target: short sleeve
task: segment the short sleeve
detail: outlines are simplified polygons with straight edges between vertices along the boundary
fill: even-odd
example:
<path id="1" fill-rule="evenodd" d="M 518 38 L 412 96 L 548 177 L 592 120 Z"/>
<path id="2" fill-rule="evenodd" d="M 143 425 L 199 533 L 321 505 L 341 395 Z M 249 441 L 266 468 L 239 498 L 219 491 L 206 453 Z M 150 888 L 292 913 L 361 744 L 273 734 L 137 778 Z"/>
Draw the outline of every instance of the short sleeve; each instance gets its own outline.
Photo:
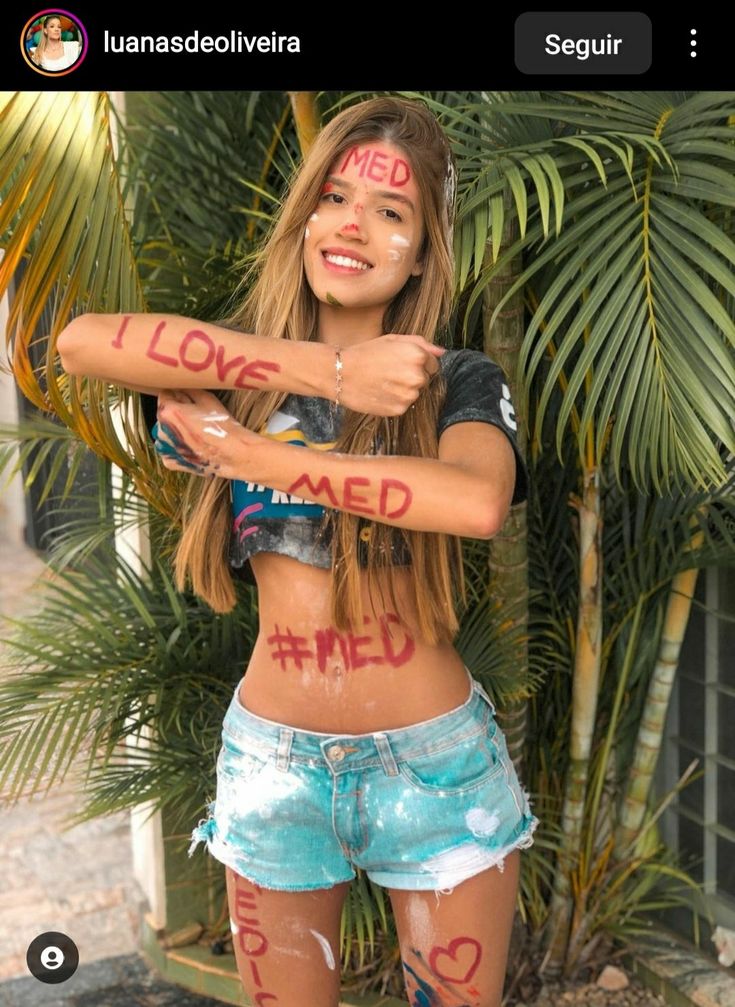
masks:
<path id="1" fill-rule="evenodd" d="M 507 378 L 502 368 L 483 353 L 474 350 L 465 349 L 447 352 L 440 359 L 447 387 L 446 397 L 439 416 L 437 434 L 439 438 L 448 427 L 460 422 L 485 422 L 496 426 L 506 434 L 513 448 L 516 460 L 516 480 L 511 504 L 515 505 L 527 499 L 529 481 L 527 468 L 518 446 L 517 435 L 517 422 Z"/>
<path id="2" fill-rule="evenodd" d="M 153 427 L 156 423 L 158 402 L 157 397 L 141 392 L 140 397 L 144 421 L 150 438 L 154 439 Z"/>

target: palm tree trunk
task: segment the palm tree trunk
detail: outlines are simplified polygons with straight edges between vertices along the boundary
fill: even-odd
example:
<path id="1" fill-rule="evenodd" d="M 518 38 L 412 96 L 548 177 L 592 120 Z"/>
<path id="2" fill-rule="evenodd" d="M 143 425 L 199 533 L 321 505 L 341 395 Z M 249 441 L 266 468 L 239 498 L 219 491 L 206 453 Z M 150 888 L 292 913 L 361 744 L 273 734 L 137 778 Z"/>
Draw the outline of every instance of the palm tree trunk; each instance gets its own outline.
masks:
<path id="1" fill-rule="evenodd" d="M 524 332 L 524 305 L 522 288 L 512 299 L 490 330 L 488 322 L 510 283 L 514 281 L 521 266 L 520 257 L 509 262 L 483 290 L 484 350 L 502 368 L 510 381 L 511 398 L 515 406 L 519 449 L 525 454 L 527 423 L 519 412 L 520 404 L 515 382 L 520 348 Z M 492 540 L 489 561 L 489 588 L 498 611 L 522 610 L 521 622 L 525 628 L 528 622 L 527 505 L 521 503 L 511 508 L 501 531 Z M 506 739 L 509 753 L 520 780 L 524 778 L 523 768 L 524 746 L 527 733 L 528 701 L 524 699 L 505 704 L 497 717 Z M 515 214 L 509 212 L 512 200 L 507 190 L 505 196 L 506 208 L 501 248 L 507 248 L 517 239 L 518 223 Z M 517 657 L 518 667 L 526 667 L 528 663 L 527 634 L 524 634 Z M 486 260 L 492 254 L 488 245 Z"/>
<path id="2" fill-rule="evenodd" d="M 667 713 L 682 643 L 688 622 L 699 568 L 691 568 L 678 573 L 672 581 L 656 665 L 653 671 L 639 725 L 633 760 L 628 776 L 628 782 L 621 808 L 619 823 L 616 831 L 615 856 L 621 856 L 635 837 L 643 822 L 658 757 L 661 748 Z M 687 547 L 687 551 L 696 551 L 705 539 L 701 530 L 695 533 Z M 689 521 L 692 526 L 696 525 L 696 516 Z"/>
<path id="3" fill-rule="evenodd" d="M 599 468 L 594 466 L 584 468 L 583 499 L 574 501 L 579 513 L 580 570 L 579 609 L 573 682 L 570 760 L 566 782 L 561 828 L 564 839 L 549 908 L 548 927 L 545 939 L 547 950 L 543 966 L 552 977 L 561 971 L 565 961 L 572 913 L 570 875 L 579 863 L 582 841 L 582 825 L 599 690 L 602 630 L 602 522 L 599 493 Z"/>
<path id="4" fill-rule="evenodd" d="M 297 91 L 288 93 L 291 104 L 294 120 L 302 156 L 305 157 L 320 130 L 320 116 L 318 110 L 316 98 L 317 92 Z"/>

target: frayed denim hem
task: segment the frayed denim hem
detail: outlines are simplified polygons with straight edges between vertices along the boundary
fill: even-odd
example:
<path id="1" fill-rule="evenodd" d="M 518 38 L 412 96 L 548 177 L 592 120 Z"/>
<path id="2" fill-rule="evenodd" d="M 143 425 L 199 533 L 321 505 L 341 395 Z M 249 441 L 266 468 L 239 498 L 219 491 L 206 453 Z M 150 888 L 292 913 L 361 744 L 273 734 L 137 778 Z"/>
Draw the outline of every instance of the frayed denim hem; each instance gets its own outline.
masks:
<path id="1" fill-rule="evenodd" d="M 353 879 L 358 875 L 354 872 L 347 878 L 313 884 L 275 885 L 252 874 L 249 864 L 243 869 L 243 859 L 237 850 L 224 841 L 217 833 L 216 824 L 213 814 L 215 806 L 214 802 L 208 806 L 209 817 L 201 819 L 193 831 L 188 852 L 189 858 L 193 855 L 198 845 L 203 842 L 211 855 L 225 866 L 229 867 L 244 879 L 261 888 L 273 891 L 289 891 L 293 892 L 326 890 Z"/>
<path id="2" fill-rule="evenodd" d="M 492 867 L 496 867 L 502 873 L 505 867 L 505 857 L 516 849 L 526 849 L 534 844 L 533 834 L 540 823 L 539 819 L 532 815 L 520 834 L 508 844 L 497 849 L 489 849 L 476 842 L 465 842 L 424 860 L 420 865 L 421 873 L 406 873 L 375 870 L 366 870 L 370 880 L 382 887 L 413 891 L 434 891 L 438 893 L 448 894 L 459 884 Z"/>

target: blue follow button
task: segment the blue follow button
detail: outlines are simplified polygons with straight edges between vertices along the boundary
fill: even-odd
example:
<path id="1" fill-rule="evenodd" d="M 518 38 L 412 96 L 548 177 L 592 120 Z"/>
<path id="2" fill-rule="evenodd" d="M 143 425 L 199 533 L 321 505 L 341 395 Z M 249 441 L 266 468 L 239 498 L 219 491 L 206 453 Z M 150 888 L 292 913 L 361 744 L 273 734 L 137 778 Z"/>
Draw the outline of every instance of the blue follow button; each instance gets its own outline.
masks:
<path id="1" fill-rule="evenodd" d="M 646 14 L 638 12 L 524 12 L 515 21 L 514 57 L 516 66 L 523 74 L 641 74 L 649 70 L 652 62 L 652 26 L 650 18 Z"/>

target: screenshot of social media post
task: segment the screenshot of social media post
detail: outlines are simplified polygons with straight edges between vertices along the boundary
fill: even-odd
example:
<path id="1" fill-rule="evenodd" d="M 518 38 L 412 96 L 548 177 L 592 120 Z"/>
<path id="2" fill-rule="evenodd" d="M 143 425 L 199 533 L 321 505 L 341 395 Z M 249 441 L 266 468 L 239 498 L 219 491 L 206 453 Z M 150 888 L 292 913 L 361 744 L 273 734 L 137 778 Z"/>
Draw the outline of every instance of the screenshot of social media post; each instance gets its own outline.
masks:
<path id="1" fill-rule="evenodd" d="M 5 27 L 0 123 L 0 1007 L 214 1007 L 219 1004 L 327 1007 L 650 1007 L 735 1003 L 735 91 L 727 89 L 724 30 L 694 13 L 505 11 L 487 28 L 474 11 L 436 21 L 427 11 L 371 11 L 362 25 L 338 10 L 307 23 L 210 11 L 104 12 L 88 7 L 14 11 Z"/>

